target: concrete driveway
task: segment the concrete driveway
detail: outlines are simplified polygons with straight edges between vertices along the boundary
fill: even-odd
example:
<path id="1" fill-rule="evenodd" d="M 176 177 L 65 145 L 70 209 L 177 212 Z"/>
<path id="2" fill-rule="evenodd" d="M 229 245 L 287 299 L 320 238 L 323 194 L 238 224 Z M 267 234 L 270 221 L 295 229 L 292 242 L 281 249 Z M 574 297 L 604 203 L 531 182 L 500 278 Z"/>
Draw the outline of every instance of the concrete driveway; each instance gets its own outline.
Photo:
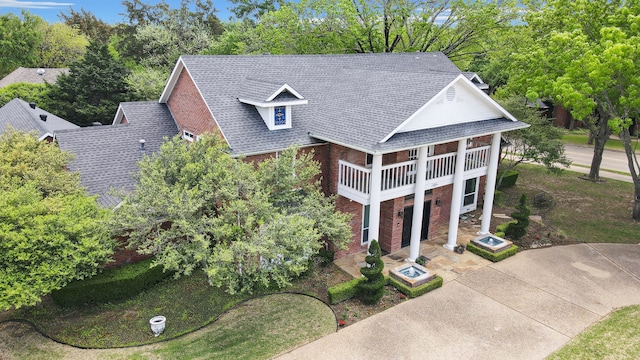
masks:
<path id="1" fill-rule="evenodd" d="M 499 263 L 490 265 L 445 283 L 443 287 L 421 297 L 407 301 L 384 312 L 363 320 L 321 339 L 282 355 L 281 359 L 543 359 L 586 328 L 599 320 L 618 307 L 640 303 L 640 245 L 614 244 L 581 244 L 524 251 Z"/>

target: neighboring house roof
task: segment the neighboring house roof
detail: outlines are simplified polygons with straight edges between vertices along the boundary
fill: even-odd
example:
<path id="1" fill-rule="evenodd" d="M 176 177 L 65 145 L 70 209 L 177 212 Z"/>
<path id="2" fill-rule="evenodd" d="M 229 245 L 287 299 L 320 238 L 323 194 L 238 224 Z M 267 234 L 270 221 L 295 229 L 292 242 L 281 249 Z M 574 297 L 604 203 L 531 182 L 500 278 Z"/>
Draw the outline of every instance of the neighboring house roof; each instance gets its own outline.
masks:
<path id="1" fill-rule="evenodd" d="M 16 83 L 22 82 L 38 84 L 47 82 L 50 83 L 55 83 L 59 74 L 63 74 L 61 73 L 67 74 L 69 70 L 68 68 L 26 68 L 20 67 L 0 80 L 0 88 Z"/>
<path id="2" fill-rule="evenodd" d="M 166 105 L 155 102 L 131 102 L 120 104 L 118 111 L 130 120 L 128 124 L 94 126 L 56 133 L 56 139 L 61 149 L 74 153 L 76 157 L 69 167 L 70 171 L 79 171 L 81 183 L 89 195 L 99 195 L 98 202 L 105 207 L 114 207 L 121 201 L 109 194 L 111 188 L 128 191 L 134 190 L 136 182 L 134 174 L 138 172 L 137 162 L 143 159 L 144 155 L 149 155 L 159 150 L 164 137 L 172 137 L 178 133 L 177 128 Z M 140 150 L 140 139 L 145 139 L 145 151 Z"/>
<path id="3" fill-rule="evenodd" d="M 67 129 L 76 129 L 78 126 L 67 121 L 36 106 L 17 98 L 15 98 L 0 109 L 0 135 L 9 127 L 19 131 L 27 132 L 36 131 L 41 140 L 47 137 L 53 137 L 55 132 Z M 41 118 L 41 114 L 46 116 L 46 122 Z"/>
<path id="4" fill-rule="evenodd" d="M 406 145 L 406 141 L 393 141 L 401 130 L 401 126 L 426 104 L 454 82 L 471 82 L 443 53 L 394 53 L 389 54 L 246 56 L 181 56 L 160 99 L 161 104 L 167 102 L 182 70 L 186 69 L 220 127 L 233 153 L 249 155 L 279 150 L 294 144 L 307 145 L 327 140 L 372 153 L 398 151 Z M 293 105 L 291 112 L 292 125 L 290 129 L 269 130 L 254 106 L 237 100 L 245 96 L 264 98 L 284 83 L 301 95 L 309 103 L 302 105 Z M 483 136 L 483 131 L 505 131 L 520 126 L 526 126 L 513 118 L 483 93 L 483 100 L 495 107 L 498 114 L 491 130 L 471 120 L 465 126 L 465 131 Z M 426 145 L 425 141 L 433 141 L 432 137 L 425 136 L 412 146 Z M 436 142 L 443 142 L 454 139 L 440 138 Z"/>

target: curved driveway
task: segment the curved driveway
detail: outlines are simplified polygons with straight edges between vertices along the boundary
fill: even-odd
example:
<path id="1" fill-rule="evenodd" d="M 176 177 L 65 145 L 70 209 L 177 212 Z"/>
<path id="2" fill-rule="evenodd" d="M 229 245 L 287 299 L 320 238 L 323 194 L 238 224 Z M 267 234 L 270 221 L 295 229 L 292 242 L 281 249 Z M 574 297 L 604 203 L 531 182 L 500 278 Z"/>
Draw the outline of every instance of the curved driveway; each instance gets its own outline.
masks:
<path id="1" fill-rule="evenodd" d="M 283 355 L 280 359 L 540 359 L 553 352 L 589 326 L 598 321 L 616 308 L 640 303 L 640 245 L 614 244 L 581 244 L 524 251 L 499 263 L 493 264 L 444 284 L 442 288 L 399 305 Z"/>

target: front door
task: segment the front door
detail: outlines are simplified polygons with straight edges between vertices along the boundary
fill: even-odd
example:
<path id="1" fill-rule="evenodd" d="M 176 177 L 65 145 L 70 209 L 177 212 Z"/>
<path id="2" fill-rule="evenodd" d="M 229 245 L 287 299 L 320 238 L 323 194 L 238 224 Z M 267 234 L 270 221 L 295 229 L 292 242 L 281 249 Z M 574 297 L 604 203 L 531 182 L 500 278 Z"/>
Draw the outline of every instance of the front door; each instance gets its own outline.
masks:
<path id="1" fill-rule="evenodd" d="M 402 241 L 401 247 L 405 247 L 410 245 L 412 224 L 413 220 L 413 206 L 409 206 L 404 208 L 403 224 Z M 427 201 L 424 205 L 422 226 L 420 239 L 423 240 L 428 238 L 428 234 L 430 219 L 431 201 Z"/>
<path id="2" fill-rule="evenodd" d="M 464 192 L 462 199 L 462 204 L 460 213 L 463 214 L 475 210 L 477 206 L 477 196 L 479 181 L 478 183 L 478 178 L 472 178 L 465 181 Z"/>

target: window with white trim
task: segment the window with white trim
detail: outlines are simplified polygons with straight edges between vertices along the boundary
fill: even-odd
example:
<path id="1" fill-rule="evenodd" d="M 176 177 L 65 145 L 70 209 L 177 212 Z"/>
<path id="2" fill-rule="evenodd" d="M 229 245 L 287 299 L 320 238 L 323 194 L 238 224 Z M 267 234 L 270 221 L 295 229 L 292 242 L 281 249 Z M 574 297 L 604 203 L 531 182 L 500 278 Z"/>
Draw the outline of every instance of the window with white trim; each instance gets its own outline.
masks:
<path id="1" fill-rule="evenodd" d="M 183 134 L 182 138 L 188 141 L 192 141 L 196 140 L 196 136 L 192 133 L 186 130 L 183 130 Z"/>
<path id="2" fill-rule="evenodd" d="M 414 149 L 409 149 L 408 158 L 408 160 L 416 160 L 418 157 L 418 148 L 412 148 Z"/>
<path id="3" fill-rule="evenodd" d="M 370 168 L 372 167 L 373 158 L 373 154 L 366 153 L 365 167 Z"/>
<path id="4" fill-rule="evenodd" d="M 370 209 L 370 205 L 364 205 L 363 208 L 362 232 L 362 239 L 361 243 L 366 245 L 369 241 L 369 225 Z"/>

